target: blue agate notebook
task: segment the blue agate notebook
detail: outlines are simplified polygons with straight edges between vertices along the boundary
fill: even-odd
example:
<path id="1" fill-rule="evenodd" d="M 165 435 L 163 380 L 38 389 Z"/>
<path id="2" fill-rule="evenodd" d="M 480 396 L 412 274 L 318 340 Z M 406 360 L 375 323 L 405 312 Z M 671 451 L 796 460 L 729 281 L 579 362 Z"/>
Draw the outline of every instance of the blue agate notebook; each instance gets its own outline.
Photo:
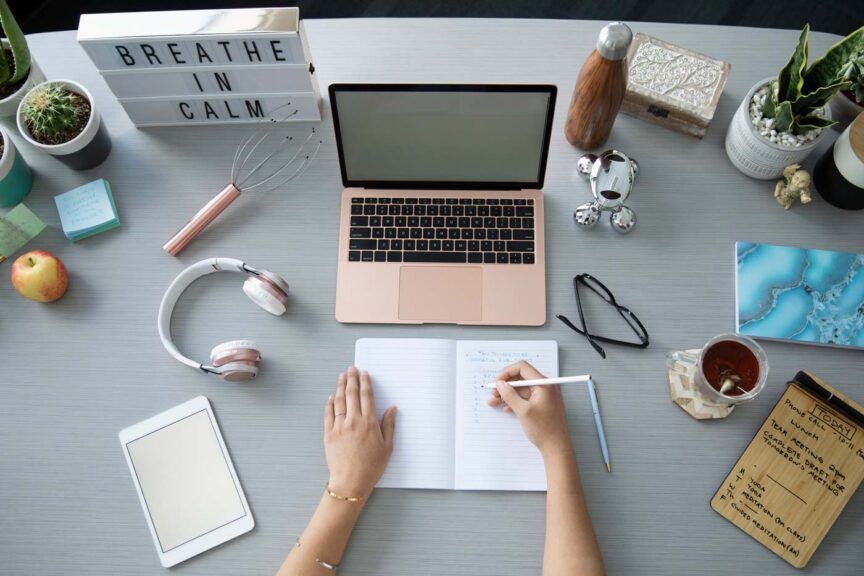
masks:
<path id="1" fill-rule="evenodd" d="M 864 254 L 859 254 L 740 242 L 736 246 L 736 326 L 738 333 L 752 337 L 864 349 Z"/>

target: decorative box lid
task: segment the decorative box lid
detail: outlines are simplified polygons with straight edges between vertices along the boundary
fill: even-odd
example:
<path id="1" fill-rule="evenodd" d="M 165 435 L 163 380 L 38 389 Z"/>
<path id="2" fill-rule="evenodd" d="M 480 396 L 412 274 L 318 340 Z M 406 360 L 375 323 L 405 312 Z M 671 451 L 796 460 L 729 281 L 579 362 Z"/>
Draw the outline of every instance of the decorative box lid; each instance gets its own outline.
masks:
<path id="1" fill-rule="evenodd" d="M 694 122 L 706 126 L 710 123 L 729 74 L 730 64 L 666 42 L 642 33 L 636 33 L 628 54 L 629 73 L 626 97 L 649 101 L 660 107 L 681 112 L 693 118 Z"/>

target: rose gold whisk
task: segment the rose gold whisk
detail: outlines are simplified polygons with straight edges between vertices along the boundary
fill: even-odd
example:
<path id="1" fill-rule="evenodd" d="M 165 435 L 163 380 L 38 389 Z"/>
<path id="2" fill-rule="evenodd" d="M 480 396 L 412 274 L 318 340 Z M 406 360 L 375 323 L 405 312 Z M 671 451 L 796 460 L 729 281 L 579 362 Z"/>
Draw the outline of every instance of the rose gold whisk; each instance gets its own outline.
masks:
<path id="1" fill-rule="evenodd" d="M 256 192 L 260 196 L 285 185 L 303 173 L 316 156 L 323 141 L 319 139 L 313 151 L 309 152 L 316 132 L 314 126 L 306 138 L 299 145 L 292 136 L 283 136 L 274 149 L 259 162 L 253 166 L 250 160 L 252 156 L 267 139 L 273 135 L 273 130 L 267 126 L 242 139 L 236 151 L 232 162 L 230 183 L 190 219 L 162 248 L 170 255 L 175 257 L 220 214 L 238 198 L 242 192 Z M 280 120 L 272 118 L 267 120 L 268 124 L 279 123 L 299 113 L 295 110 Z"/>

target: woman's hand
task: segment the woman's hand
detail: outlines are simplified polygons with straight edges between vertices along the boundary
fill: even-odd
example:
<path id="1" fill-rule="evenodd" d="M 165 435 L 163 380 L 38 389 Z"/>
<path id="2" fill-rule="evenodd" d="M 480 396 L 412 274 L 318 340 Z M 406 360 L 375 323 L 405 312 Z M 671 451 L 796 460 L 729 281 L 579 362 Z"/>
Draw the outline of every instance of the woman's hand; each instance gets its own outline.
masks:
<path id="1" fill-rule="evenodd" d="M 531 364 L 521 361 L 504 369 L 497 377 L 497 389 L 493 391 L 488 403 L 492 407 L 504 406 L 504 412 L 515 412 L 527 437 L 540 451 L 545 456 L 557 451 L 572 451 L 572 446 L 567 425 L 565 407 L 559 385 L 534 386 L 514 388 L 507 381 L 513 381 L 545 378 Z"/>
<path id="2" fill-rule="evenodd" d="M 373 389 L 367 372 L 360 374 L 355 367 L 350 367 L 347 372 L 339 375 L 336 393 L 328 398 L 325 410 L 325 431 L 324 438 L 326 459 L 330 473 L 329 483 L 331 490 L 340 495 L 352 497 L 365 497 L 370 494 L 385 470 L 393 448 L 393 437 L 395 428 L 396 406 L 388 408 L 380 422 L 377 418 Z"/>

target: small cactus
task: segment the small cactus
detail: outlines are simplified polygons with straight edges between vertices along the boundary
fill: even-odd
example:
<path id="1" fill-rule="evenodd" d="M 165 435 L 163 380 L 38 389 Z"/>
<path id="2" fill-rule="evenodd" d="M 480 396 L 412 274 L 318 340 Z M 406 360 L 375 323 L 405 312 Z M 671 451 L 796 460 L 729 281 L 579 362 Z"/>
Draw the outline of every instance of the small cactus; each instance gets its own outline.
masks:
<path id="1" fill-rule="evenodd" d="M 79 134 L 88 121 L 90 112 L 90 105 L 86 98 L 56 83 L 46 83 L 35 88 L 25 97 L 22 110 L 23 118 L 32 135 L 37 141 L 47 144 L 61 144 L 70 140 Z"/>

